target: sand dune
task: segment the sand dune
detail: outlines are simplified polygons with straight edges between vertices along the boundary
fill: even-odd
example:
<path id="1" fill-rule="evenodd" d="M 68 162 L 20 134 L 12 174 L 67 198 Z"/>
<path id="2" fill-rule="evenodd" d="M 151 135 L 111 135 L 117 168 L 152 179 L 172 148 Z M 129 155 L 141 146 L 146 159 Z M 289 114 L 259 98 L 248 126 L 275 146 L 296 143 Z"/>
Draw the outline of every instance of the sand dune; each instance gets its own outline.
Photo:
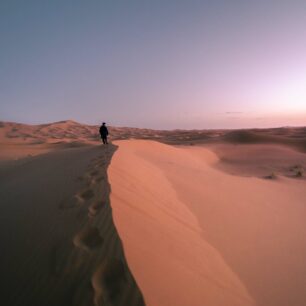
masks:
<path id="1" fill-rule="evenodd" d="M 2 274 L 1 302 L 6 305 L 66 305 L 125 305 L 134 306 L 193 305 L 220 305 L 299 306 L 306 305 L 304 289 L 306 271 L 304 260 L 306 254 L 305 229 L 305 178 L 306 160 L 305 149 L 306 128 L 283 128 L 259 130 L 228 131 L 224 130 L 158 131 L 146 129 L 110 127 L 110 140 L 118 145 L 101 146 L 97 126 L 84 125 L 70 120 L 47 124 L 35 125 L 0 122 L 0 207 L 1 211 L 0 236 L 2 244 L 0 266 Z M 110 179 L 112 192 L 110 197 Z"/>
<path id="2" fill-rule="evenodd" d="M 291 178 L 305 179 L 305 176 L 300 177 L 299 174 L 300 170 L 303 173 L 306 168 L 306 161 L 305 154 L 296 150 L 289 146 L 270 144 L 253 144 L 235 145 L 223 143 L 212 145 L 208 147 L 215 152 L 220 160 L 216 165 L 217 168 L 224 170 L 230 174 L 248 176 L 252 176 L 264 178 L 274 177 L 275 179 L 284 176 Z"/>
<path id="3" fill-rule="evenodd" d="M 276 129 L 254 130 L 244 130 L 230 131 L 221 137 L 223 141 L 236 144 L 273 144 L 286 145 L 298 149 L 304 153 L 306 150 L 306 136 L 304 128 L 296 129 L 282 129 Z"/>
<path id="4" fill-rule="evenodd" d="M 56 305 L 97 305 L 127 305 L 130 300 L 132 305 L 144 305 L 142 296 L 126 263 L 119 236 L 113 224 L 112 211 L 109 202 L 109 187 L 106 170 L 116 147 L 110 145 L 106 147 L 100 146 L 93 146 L 65 149 L 26 159 L 19 163 L 10 163 L 4 167 L 0 167 L 0 191 L 1 207 L 0 237 L 2 245 L 0 265 L 2 277 L 1 298 L 3 305 L 21 306 Z M 114 265 L 114 261 L 120 266 L 120 270 Z M 117 294 L 114 296 L 114 287 Z"/>
<path id="5" fill-rule="evenodd" d="M 7 159 L 18 159 L 69 147 L 77 147 L 87 145 L 95 145 L 100 143 L 100 139 L 97 125 L 88 125 L 69 120 L 45 124 L 35 125 L 22 124 L 11 122 L 0 122 L 0 160 Z M 268 129 L 230 130 L 158 130 L 123 127 L 113 127 L 109 127 L 111 140 L 132 139 L 130 138 L 156 140 L 164 143 L 177 145 L 180 144 L 186 145 L 211 144 L 223 142 L 242 145 L 249 144 L 276 144 L 289 146 L 306 153 L 306 128 L 302 127 L 292 128 L 292 127 Z"/>
<path id="6" fill-rule="evenodd" d="M 235 176 L 227 174 L 215 168 L 219 158 L 212 152 L 200 147 L 185 147 L 177 148 L 154 142 L 133 140 L 116 142 L 119 147 L 108 170 L 112 188 L 111 201 L 114 213 L 115 224 L 122 239 L 129 266 L 134 274 L 144 295 L 147 305 L 261 305 L 270 306 L 293 305 L 300 306 L 306 304 L 306 295 L 303 288 L 306 281 L 306 268 L 304 261 L 306 254 L 305 200 L 306 196 L 305 181 L 282 177 L 276 181 Z"/>

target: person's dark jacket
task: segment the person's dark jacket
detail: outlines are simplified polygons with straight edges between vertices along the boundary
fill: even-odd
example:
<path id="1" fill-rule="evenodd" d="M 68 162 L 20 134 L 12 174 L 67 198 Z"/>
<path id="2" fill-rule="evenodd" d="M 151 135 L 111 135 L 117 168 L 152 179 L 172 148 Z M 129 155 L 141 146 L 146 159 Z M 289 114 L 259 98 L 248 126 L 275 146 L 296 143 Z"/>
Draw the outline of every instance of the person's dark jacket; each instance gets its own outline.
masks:
<path id="1" fill-rule="evenodd" d="M 108 130 L 106 126 L 102 125 L 100 128 L 100 131 L 101 137 L 106 137 L 108 134 Z"/>

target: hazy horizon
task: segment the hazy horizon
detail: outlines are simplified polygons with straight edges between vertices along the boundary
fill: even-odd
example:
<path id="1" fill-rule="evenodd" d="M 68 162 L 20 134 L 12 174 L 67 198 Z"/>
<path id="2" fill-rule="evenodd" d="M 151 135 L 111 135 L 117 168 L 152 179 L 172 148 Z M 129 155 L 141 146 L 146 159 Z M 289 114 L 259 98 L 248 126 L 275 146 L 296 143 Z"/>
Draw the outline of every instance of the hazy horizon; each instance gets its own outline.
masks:
<path id="1" fill-rule="evenodd" d="M 0 60 L 0 120 L 37 124 L 71 119 L 82 123 L 95 124 L 105 121 L 110 125 L 162 129 L 188 129 L 257 128 L 306 125 L 306 13 L 306 2 L 301 0 L 275 0 L 248 2 L 240 0 L 228 1 L 156 1 L 149 3 L 141 1 L 40 1 L 30 0 L 26 2 L 18 1 L 2 1 L 0 5 L 0 33 L 2 42 Z"/>

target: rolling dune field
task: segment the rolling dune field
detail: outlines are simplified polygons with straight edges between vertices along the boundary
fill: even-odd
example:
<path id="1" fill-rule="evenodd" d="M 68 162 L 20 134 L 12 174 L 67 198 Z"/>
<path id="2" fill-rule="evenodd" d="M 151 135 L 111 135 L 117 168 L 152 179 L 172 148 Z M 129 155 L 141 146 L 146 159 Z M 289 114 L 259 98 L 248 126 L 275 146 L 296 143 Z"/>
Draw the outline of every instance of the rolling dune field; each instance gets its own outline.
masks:
<path id="1" fill-rule="evenodd" d="M 99 138 L 97 126 L 89 126 L 69 120 L 49 124 L 31 125 L 4 122 L 0 123 L 0 207 L 1 211 L 0 234 L 2 244 L 0 265 L 2 274 L 1 302 L 9 306 L 68 305 L 89 305 L 210 306 L 226 305 L 231 306 L 302 306 L 306 304 L 306 266 L 304 261 L 306 254 L 306 179 L 305 128 L 283 128 L 259 130 L 183 130 L 163 131 L 118 127 L 110 127 L 110 144 L 103 146 Z"/>

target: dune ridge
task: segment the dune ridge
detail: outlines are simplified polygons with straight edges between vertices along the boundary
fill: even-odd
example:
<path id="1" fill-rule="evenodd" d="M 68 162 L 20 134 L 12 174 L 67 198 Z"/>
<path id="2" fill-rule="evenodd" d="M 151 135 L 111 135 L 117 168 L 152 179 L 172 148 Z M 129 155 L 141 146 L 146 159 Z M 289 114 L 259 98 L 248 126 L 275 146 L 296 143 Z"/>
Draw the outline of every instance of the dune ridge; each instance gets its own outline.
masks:
<path id="1" fill-rule="evenodd" d="M 148 162 L 143 151 L 149 151 L 162 157 L 173 154 L 175 148 L 152 142 L 128 141 L 118 143 L 119 151 L 113 158 L 109 172 L 110 181 L 112 186 L 111 201 L 113 209 L 115 224 L 122 239 L 129 265 L 135 276 L 144 295 L 147 305 L 206 305 L 254 305 L 254 304 L 246 289 L 215 248 L 206 241 L 201 238 L 202 232 L 196 217 L 184 202 L 180 201 L 175 190 L 155 163 Z M 215 157 L 208 152 L 207 159 L 214 163 Z M 184 155 L 174 156 L 175 159 L 185 159 Z M 196 167 L 197 160 L 192 161 Z M 172 163 L 169 159 L 165 163 Z"/>
<path id="2" fill-rule="evenodd" d="M 306 128 L 292 128 L 237 130 L 188 130 L 159 131 L 144 129 L 110 127 L 110 140 L 120 146 L 118 151 L 114 145 L 102 146 L 98 134 L 98 126 L 89 126 L 69 120 L 46 124 L 34 125 L 0 122 L 0 196 L 1 208 L 0 237 L 3 244 L 1 266 L 4 283 L 1 289 L 2 301 L 8 305 L 144 305 L 204 305 L 249 305 L 278 306 L 306 304 L 303 289 L 305 270 L 303 259 L 305 255 L 305 211 L 304 206 L 306 157 L 304 147 Z M 111 203 L 110 196 L 109 176 L 112 184 Z"/>
<path id="3" fill-rule="evenodd" d="M 251 305 L 270 306 L 305 305 L 306 295 L 302 288 L 305 283 L 306 268 L 303 263 L 306 255 L 306 230 L 304 224 L 306 213 L 304 202 L 306 195 L 305 181 L 291 179 L 284 177 L 276 181 L 230 175 L 215 168 L 220 159 L 213 153 L 202 147 L 174 147 L 151 141 L 131 140 L 115 142 L 119 147 L 113 158 L 109 171 L 109 176 L 112 187 L 111 199 L 115 224 L 121 237 L 129 265 L 144 295 L 147 305 Z"/>
<path id="4" fill-rule="evenodd" d="M 106 171 L 116 147 L 110 144 L 108 147 L 95 146 L 72 148 L 37 156 L 20 164 L 11 164 L 0 172 L 0 187 L 1 209 L 0 236 L 2 244 L 0 267 L 4 281 L 1 288 L 1 300 L 4 305 L 24 306 L 47 305 L 89 305 L 129 305 L 141 306 L 145 303 L 126 262 L 120 239 L 114 226 L 109 199 L 110 188 Z"/>

